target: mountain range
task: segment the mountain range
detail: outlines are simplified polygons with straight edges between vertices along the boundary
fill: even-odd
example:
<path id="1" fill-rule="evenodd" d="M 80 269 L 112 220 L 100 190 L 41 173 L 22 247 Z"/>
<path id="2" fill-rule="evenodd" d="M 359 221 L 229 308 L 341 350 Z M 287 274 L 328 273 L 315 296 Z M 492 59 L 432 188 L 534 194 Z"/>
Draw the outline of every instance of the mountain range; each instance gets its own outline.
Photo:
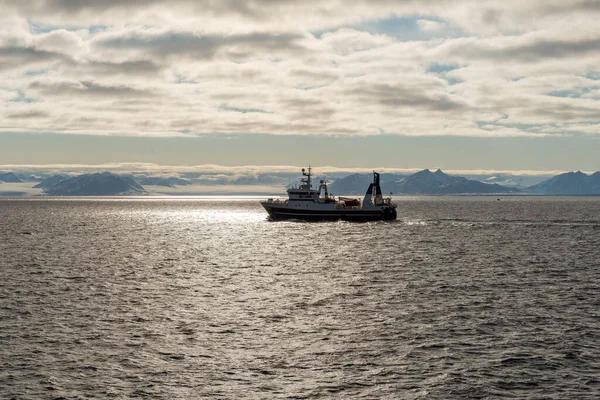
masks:
<path id="1" fill-rule="evenodd" d="M 131 177 L 116 175 L 108 172 L 101 173 L 85 174 L 60 180 L 53 185 L 44 188 L 44 192 L 49 195 L 56 196 L 102 196 L 125 195 L 146 195 L 147 193 L 145 189 L 137 183 Z"/>
<path id="2" fill-rule="evenodd" d="M 12 172 L 0 172 L 0 182 L 13 183 L 19 183 L 23 181 L 17 176 L 17 175 Z"/>
<path id="3" fill-rule="evenodd" d="M 405 176 L 392 174 L 382 174 L 381 179 L 382 193 L 389 193 L 411 195 L 432 195 L 455 194 L 480 194 L 521 193 L 519 189 L 503 186 L 496 184 L 490 184 L 461 177 L 451 176 L 446 174 L 439 169 L 432 173 L 429 169 L 425 169 L 409 176 Z M 334 181 L 330 186 L 330 191 L 334 193 L 347 194 L 363 194 L 372 180 L 372 174 L 354 174 L 347 177 Z"/>
<path id="4" fill-rule="evenodd" d="M 47 189 L 52 187 L 56 185 L 60 182 L 69 178 L 68 176 L 59 174 L 55 174 L 48 177 L 46 178 L 39 183 L 32 187 L 36 188 Z"/>
<path id="5" fill-rule="evenodd" d="M 588 175 L 580 171 L 576 171 L 558 175 L 528 188 L 528 191 L 532 193 L 566 195 L 577 195 L 600 194 L 600 171 L 593 173 L 595 174 Z"/>
<path id="6" fill-rule="evenodd" d="M 493 183 L 487 183 L 462 177 L 448 175 L 439 169 L 434 172 L 426 169 L 409 176 L 393 174 L 381 174 L 381 184 L 383 193 L 392 193 L 402 195 L 439 195 L 462 194 L 509 194 L 513 193 L 557 195 L 600 195 L 600 171 L 590 175 L 578 171 L 558 175 L 534 185 L 521 188 Z M 372 180 L 372 174 L 354 174 L 336 180 L 329 185 L 330 192 L 338 194 L 357 195 L 363 194 Z"/>
<path id="7" fill-rule="evenodd" d="M 423 195 L 460 194 L 467 194 L 471 193 L 484 194 L 516 193 L 521 191 L 511 187 L 507 187 L 496 184 L 490 184 L 468 179 L 463 177 L 450 176 L 444 173 L 439 169 L 434 172 L 426 169 L 410 176 L 402 179 L 396 182 L 396 193 L 406 194 Z"/>
<path id="8" fill-rule="evenodd" d="M 356 173 L 333 181 L 329 186 L 329 190 L 331 193 L 343 195 L 363 195 L 373 180 L 373 174 L 360 174 Z M 396 183 L 397 181 L 406 177 L 406 175 L 393 174 L 387 173 L 382 173 L 380 176 L 380 183 L 383 193 L 395 192 L 396 188 Z"/>
<path id="9" fill-rule="evenodd" d="M 226 177 L 222 175 L 149 176 L 143 173 L 117 174 L 109 172 L 86 174 L 71 176 L 59 173 L 53 175 L 41 173 L 45 178 L 40 182 L 40 174 L 32 175 L 24 181 L 23 175 L 12 172 L 1 172 L 0 177 L 2 188 L 7 187 L 0 194 L 13 195 L 40 194 L 40 188 L 46 195 L 64 196 L 144 195 L 148 193 L 174 195 L 213 194 L 215 187 L 228 187 L 222 192 L 240 194 L 249 193 L 258 194 L 267 192 L 284 194 L 285 184 L 290 178 L 280 173 Z M 390 193 L 398 195 L 442 195 L 465 194 L 533 194 L 556 195 L 600 195 L 600 171 L 590 175 L 580 171 L 561 174 L 539 182 L 540 178 L 532 185 L 525 187 L 521 184 L 532 179 L 513 179 L 508 176 L 479 177 L 480 180 L 457 176 L 449 175 L 440 170 L 432 171 L 426 169 L 410 175 L 384 173 L 380 175 L 383 194 Z M 329 192 L 336 195 L 363 195 L 373 178 L 372 174 L 352 174 L 347 176 L 337 175 L 329 185 Z M 34 179 L 39 182 L 34 187 L 30 182 Z M 315 182 L 326 177 L 317 177 Z M 491 183 L 500 180 L 503 184 Z M 185 185 L 185 189 L 177 189 Z"/>

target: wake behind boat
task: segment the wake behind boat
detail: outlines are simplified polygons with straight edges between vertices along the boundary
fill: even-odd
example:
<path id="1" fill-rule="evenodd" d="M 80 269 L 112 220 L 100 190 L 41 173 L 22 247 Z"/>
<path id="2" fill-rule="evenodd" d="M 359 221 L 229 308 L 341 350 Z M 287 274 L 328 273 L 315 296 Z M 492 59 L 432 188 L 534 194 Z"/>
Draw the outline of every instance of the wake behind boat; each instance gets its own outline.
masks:
<path id="1" fill-rule="evenodd" d="M 343 197 L 336 198 L 329 195 L 326 182 L 321 180 L 317 190 L 312 189 L 311 172 L 310 166 L 307 171 L 302 169 L 301 185 L 287 189 L 288 200 L 270 199 L 260 202 L 273 220 L 291 219 L 314 220 L 336 220 L 359 221 L 393 220 L 397 218 L 396 205 L 390 197 L 384 198 L 381 191 L 379 173 L 373 172 L 373 181 L 370 185 L 362 201 Z"/>

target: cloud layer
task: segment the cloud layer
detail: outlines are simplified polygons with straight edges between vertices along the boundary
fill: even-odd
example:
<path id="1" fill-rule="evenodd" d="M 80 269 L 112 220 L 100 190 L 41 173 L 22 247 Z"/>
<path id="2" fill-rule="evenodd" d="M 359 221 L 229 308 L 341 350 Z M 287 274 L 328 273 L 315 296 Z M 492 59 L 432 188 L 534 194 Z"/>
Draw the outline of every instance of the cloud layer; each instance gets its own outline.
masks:
<path id="1" fill-rule="evenodd" d="M 88 165 L 84 164 L 34 164 L 30 165 L 20 164 L 16 165 L 8 164 L 0 165 L 0 172 L 28 172 L 34 174 L 54 174 L 58 173 L 77 174 L 111 171 L 115 173 L 144 174 L 149 176 L 182 177 L 187 174 L 226 181 L 243 177 L 256 177 L 263 174 L 281 174 L 295 176 L 300 174 L 302 166 L 284 165 L 248 165 L 230 166 L 210 164 L 196 165 L 163 165 L 151 163 L 133 163 L 112 163 Z M 344 176 L 355 173 L 370 173 L 374 170 L 381 173 L 388 173 L 411 174 L 428 167 L 412 168 L 391 168 L 387 167 L 367 168 L 350 168 L 330 166 L 320 166 L 312 171 L 318 175 Z M 569 171 L 561 170 L 485 170 L 447 169 L 446 173 L 461 175 L 491 175 L 495 174 L 517 176 L 551 176 Z M 583 171 L 591 174 L 596 171 Z"/>
<path id="2" fill-rule="evenodd" d="M 211 133 L 250 133 L 321 135 L 374 135 L 378 134 L 492 136 L 600 135 L 600 7 L 596 1 L 429 1 L 425 7 L 408 0 L 361 1 L 229 0 L 180 1 L 138 0 L 103 1 L 39 0 L 20 2 L 0 0 L 0 131 L 143 136 L 190 136 Z"/>

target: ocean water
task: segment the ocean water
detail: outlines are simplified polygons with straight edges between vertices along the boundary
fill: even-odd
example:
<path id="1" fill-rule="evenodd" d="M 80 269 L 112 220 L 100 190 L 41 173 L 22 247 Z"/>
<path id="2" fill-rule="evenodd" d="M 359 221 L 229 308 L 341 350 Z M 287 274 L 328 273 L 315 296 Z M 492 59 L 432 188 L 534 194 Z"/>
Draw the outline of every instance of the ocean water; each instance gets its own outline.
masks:
<path id="1" fill-rule="evenodd" d="M 399 198 L 397 222 L 348 223 L 270 222 L 256 199 L 0 199 L 0 399 L 273 399 L 282 398 L 305 399 L 347 398 L 378 399 L 600 399 L 600 198 L 476 197 Z"/>

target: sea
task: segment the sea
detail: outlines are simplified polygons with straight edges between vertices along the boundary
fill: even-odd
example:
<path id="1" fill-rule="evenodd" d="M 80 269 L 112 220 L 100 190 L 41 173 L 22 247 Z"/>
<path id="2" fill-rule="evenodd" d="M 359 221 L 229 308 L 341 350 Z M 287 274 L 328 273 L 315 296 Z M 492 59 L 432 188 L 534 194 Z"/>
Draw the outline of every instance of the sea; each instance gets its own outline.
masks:
<path id="1" fill-rule="evenodd" d="M 397 197 L 399 220 L 388 222 L 333 222 L 269 221 L 257 198 L 9 198 L 0 200 L 0 399 L 600 399 L 600 197 L 455 197 Z"/>

